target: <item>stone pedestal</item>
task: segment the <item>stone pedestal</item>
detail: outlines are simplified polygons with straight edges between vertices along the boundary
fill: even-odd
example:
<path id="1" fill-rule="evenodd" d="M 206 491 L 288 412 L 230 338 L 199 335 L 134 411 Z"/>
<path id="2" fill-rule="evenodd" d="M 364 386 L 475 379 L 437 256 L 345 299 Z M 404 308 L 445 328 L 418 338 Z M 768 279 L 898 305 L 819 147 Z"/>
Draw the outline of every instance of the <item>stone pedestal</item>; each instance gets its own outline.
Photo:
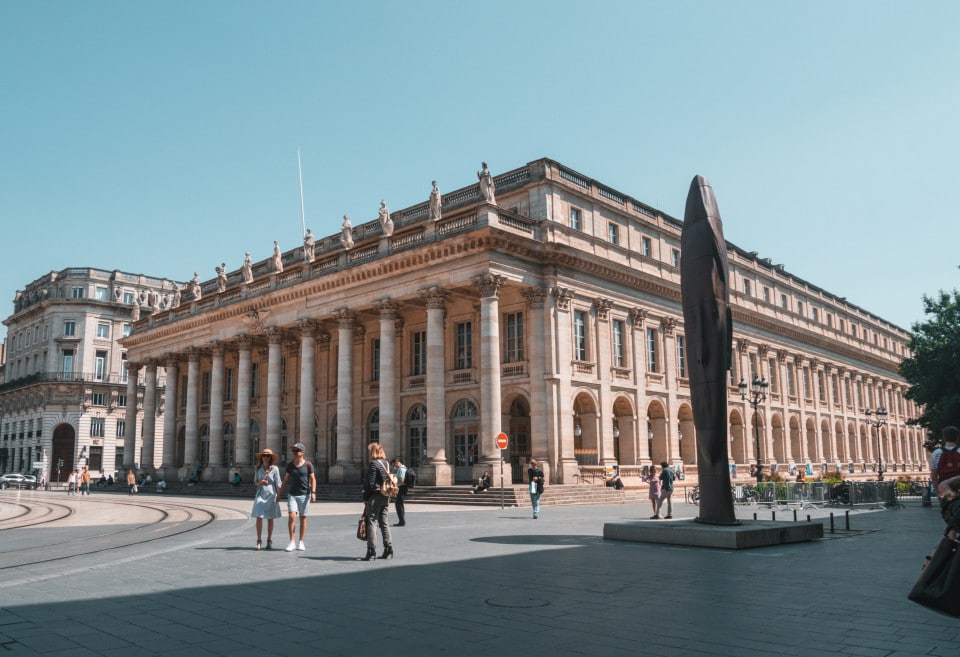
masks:
<path id="1" fill-rule="evenodd" d="M 232 476 L 232 472 L 237 470 L 237 468 L 229 469 L 223 466 L 217 465 L 208 465 L 204 470 L 201 477 L 201 481 L 206 482 L 220 482 L 229 481 L 230 476 Z M 241 471 L 241 477 L 243 477 L 243 473 Z"/>
<path id="2" fill-rule="evenodd" d="M 334 484 L 352 484 L 361 485 L 361 467 L 359 463 L 339 463 L 330 467 L 329 472 L 329 483 Z"/>
<path id="3" fill-rule="evenodd" d="M 823 522 L 784 522 L 753 520 L 742 520 L 740 525 L 724 526 L 703 524 L 692 520 L 669 521 L 665 520 L 644 520 L 604 523 L 603 539 L 727 549 L 743 549 L 809 541 L 823 538 Z"/>
<path id="4" fill-rule="evenodd" d="M 553 483 L 571 484 L 575 484 L 579 482 L 580 467 L 578 462 L 574 459 L 561 459 L 559 466 L 558 480 Z"/>
<path id="5" fill-rule="evenodd" d="M 453 484 L 453 469 L 451 465 L 443 462 L 432 462 L 421 465 L 421 467 L 416 469 L 418 477 L 417 485 L 449 486 Z"/>

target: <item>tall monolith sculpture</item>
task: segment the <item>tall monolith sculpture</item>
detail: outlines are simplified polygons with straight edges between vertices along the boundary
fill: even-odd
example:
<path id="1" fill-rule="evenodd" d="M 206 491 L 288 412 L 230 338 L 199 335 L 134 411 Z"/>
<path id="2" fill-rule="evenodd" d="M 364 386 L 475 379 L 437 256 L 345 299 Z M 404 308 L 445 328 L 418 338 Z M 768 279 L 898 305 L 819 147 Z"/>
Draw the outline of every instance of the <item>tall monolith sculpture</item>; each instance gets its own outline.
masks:
<path id="1" fill-rule="evenodd" d="M 732 339 L 732 325 L 729 301 L 729 268 L 721 219 L 711 185 L 703 176 L 696 176 L 691 183 L 687 198 L 681 240 L 681 290 L 688 355 L 688 370 L 697 446 L 699 484 L 701 495 L 699 522 L 716 525 L 739 525 L 735 515 L 728 462 L 727 417 L 727 379 L 731 361 Z"/>

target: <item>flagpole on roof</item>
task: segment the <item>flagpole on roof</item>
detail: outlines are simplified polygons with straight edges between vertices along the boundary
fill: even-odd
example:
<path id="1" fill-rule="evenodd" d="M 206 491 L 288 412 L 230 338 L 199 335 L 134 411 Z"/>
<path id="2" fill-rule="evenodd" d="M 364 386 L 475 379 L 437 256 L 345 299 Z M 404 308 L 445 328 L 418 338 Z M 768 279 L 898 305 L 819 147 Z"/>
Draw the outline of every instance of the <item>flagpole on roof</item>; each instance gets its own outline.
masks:
<path id="1" fill-rule="evenodd" d="M 305 219 L 303 190 L 302 180 L 301 151 L 300 147 L 297 148 L 298 166 L 299 186 L 300 190 L 301 214 L 302 233 L 305 237 L 306 234 Z"/>

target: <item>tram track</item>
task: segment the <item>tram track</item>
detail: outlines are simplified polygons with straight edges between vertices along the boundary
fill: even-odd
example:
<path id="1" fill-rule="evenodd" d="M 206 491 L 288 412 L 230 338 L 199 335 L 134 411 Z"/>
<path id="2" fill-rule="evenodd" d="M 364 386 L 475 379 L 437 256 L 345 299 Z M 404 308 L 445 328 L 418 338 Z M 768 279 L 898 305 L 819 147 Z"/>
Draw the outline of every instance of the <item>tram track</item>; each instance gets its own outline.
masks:
<path id="1" fill-rule="evenodd" d="M 28 505 L 18 501 L 9 504 L 26 510 L 22 513 L 0 520 L 0 531 L 7 531 L 15 529 L 32 527 L 55 522 L 68 518 L 76 513 L 75 509 L 71 506 L 54 502 L 39 501 Z M 44 510 L 43 514 L 37 517 L 36 521 L 30 522 L 25 522 L 21 519 L 35 515 L 38 509 Z"/>
<path id="2" fill-rule="evenodd" d="M 83 536 L 45 545 L 33 545 L 28 549 L 8 551 L 0 555 L 0 572 L 3 572 L 77 558 L 90 557 L 137 547 L 189 534 L 209 526 L 217 519 L 217 514 L 206 509 L 180 504 L 156 503 L 148 504 L 130 501 L 120 505 L 138 507 L 160 514 L 156 519 L 127 526 L 122 529 Z M 0 527 L 0 531 L 21 528 L 26 529 L 68 518 L 76 513 L 75 509 L 63 504 L 36 500 L 35 506 L 48 508 L 43 520 L 7 527 Z M 45 518 L 56 508 L 69 511 L 54 518 Z"/>

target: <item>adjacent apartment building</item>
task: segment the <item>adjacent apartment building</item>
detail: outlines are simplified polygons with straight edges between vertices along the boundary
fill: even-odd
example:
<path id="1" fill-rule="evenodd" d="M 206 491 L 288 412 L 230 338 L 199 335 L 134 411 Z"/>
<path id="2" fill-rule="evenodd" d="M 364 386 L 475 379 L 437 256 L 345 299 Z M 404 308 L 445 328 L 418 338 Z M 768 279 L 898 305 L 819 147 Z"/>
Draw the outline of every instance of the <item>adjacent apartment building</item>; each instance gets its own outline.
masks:
<path id="1" fill-rule="evenodd" d="M 127 353 L 118 340 L 127 335 L 140 312 L 160 311 L 172 304 L 176 284 L 169 280 L 129 273 L 83 267 L 50 272 L 15 293 L 13 313 L 3 321 L 7 329 L 5 375 L 0 387 L 0 472 L 32 473 L 49 481 L 65 480 L 71 469 L 87 466 L 94 476 L 111 475 L 125 466 L 131 468 L 145 458 L 133 448 L 134 424 L 138 435 L 152 434 L 151 423 L 141 412 L 143 390 L 131 384 L 126 365 Z M 163 386 L 163 373 L 155 385 Z"/>
<path id="2" fill-rule="evenodd" d="M 354 484 L 363 465 L 366 443 L 376 441 L 417 469 L 423 484 L 464 483 L 505 460 L 507 479 L 522 480 L 529 457 L 541 459 L 552 483 L 575 483 L 596 469 L 617 464 L 626 476 L 665 460 L 695 471 L 696 441 L 687 376 L 686 339 L 680 301 L 681 221 L 557 162 L 543 158 L 494 177 L 484 169 L 479 182 L 391 214 L 383 202 L 379 218 L 353 227 L 346 217 L 341 234 L 305 239 L 305 244 L 189 287 L 180 302 L 143 314 L 120 344 L 77 341 L 74 358 L 85 358 L 82 371 L 97 374 L 96 354 L 105 349 L 116 384 L 100 387 L 86 378 L 67 390 L 73 405 L 61 405 L 60 382 L 38 381 L 34 404 L 51 417 L 4 410 L 4 442 L 18 467 L 27 458 L 41 459 L 41 442 L 30 431 L 75 431 L 80 448 L 95 446 L 88 434 L 95 417 L 122 419 L 118 397 L 143 386 L 143 414 L 159 420 L 123 437 L 123 460 L 169 478 L 186 478 L 202 467 L 204 480 L 224 480 L 232 469 L 249 469 L 254 452 L 267 446 L 288 458 L 291 443 L 304 442 L 322 481 Z M 906 353 L 906 331 L 748 251 L 728 243 L 735 341 L 728 402 L 730 467 L 740 477 L 759 461 L 768 470 L 843 471 L 847 476 L 870 477 L 881 467 L 889 473 L 919 474 L 925 469 L 921 430 L 906 424 L 917 412 L 896 369 Z M 65 372 L 64 310 L 45 298 L 33 321 L 20 309 L 7 323 L 31 332 L 9 354 L 21 373 L 38 370 L 34 357 Z M 109 280 L 103 308 L 82 296 L 87 333 L 106 321 L 113 337 L 130 318 Z M 737 384 L 764 377 L 770 386 L 755 415 Z M 70 307 L 72 284 L 57 280 L 58 302 Z M 121 444 L 106 428 L 97 427 L 104 445 Z M 123 350 L 127 350 L 128 388 L 120 381 Z M 502 431 L 510 441 L 503 453 L 495 444 Z M 43 342 L 49 353 L 35 357 L 33 345 Z M 442 172 L 447 180 L 468 178 L 459 172 Z M 92 273 L 84 290 L 96 293 Z"/>

